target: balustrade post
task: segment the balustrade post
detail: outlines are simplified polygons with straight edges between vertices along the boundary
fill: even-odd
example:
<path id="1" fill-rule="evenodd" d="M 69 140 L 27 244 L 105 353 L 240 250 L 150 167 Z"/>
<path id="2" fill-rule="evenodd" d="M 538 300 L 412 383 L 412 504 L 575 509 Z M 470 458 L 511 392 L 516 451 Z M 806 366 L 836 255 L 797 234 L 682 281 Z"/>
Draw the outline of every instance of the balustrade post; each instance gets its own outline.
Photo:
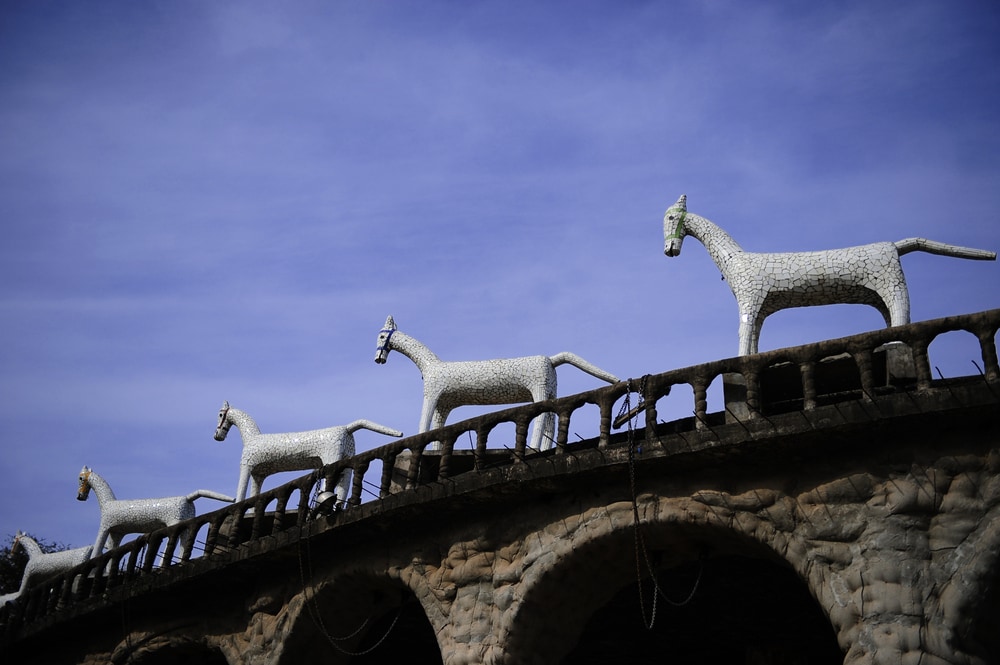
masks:
<path id="1" fill-rule="evenodd" d="M 72 575 L 67 575 L 66 580 L 60 590 L 59 597 L 59 606 L 65 606 L 73 601 L 74 589 L 78 575 L 74 574 Z"/>
<path id="2" fill-rule="evenodd" d="M 692 385 L 694 397 L 694 412 L 696 419 L 695 426 L 697 430 L 701 430 L 708 429 L 707 418 L 707 383 L 706 379 L 703 375 L 699 374 L 694 377 Z"/>
<path id="3" fill-rule="evenodd" d="M 197 534 L 200 528 L 199 520 L 196 518 L 189 528 L 185 528 L 179 542 L 181 547 L 179 558 L 179 562 L 187 562 L 193 557 L 196 544 Z M 203 551 L 203 555 L 207 555 L 207 548 Z"/>
<path id="4" fill-rule="evenodd" d="M 523 416 L 519 413 L 515 420 L 515 445 L 514 450 L 516 463 L 522 461 L 527 447 L 527 437 L 530 419 Z"/>
<path id="5" fill-rule="evenodd" d="M 746 396 L 746 401 L 748 412 L 747 414 L 750 419 L 758 418 L 761 414 L 760 389 L 759 371 L 756 367 L 751 366 L 743 372 L 743 377 L 745 382 Z"/>
<path id="6" fill-rule="evenodd" d="M 51 583 L 46 586 L 45 592 L 46 596 L 46 604 L 45 613 L 48 614 L 53 613 L 59 609 L 58 605 L 59 603 L 60 594 L 55 592 L 56 590 L 52 588 Z M 54 583 L 59 584 L 59 577 Z"/>
<path id="7" fill-rule="evenodd" d="M 450 467 L 451 459 L 457 435 L 450 436 L 441 442 L 438 471 L 438 479 L 445 479 L 449 477 L 450 473 Z"/>
<path id="8" fill-rule="evenodd" d="M 555 443 L 557 456 L 566 454 L 566 447 L 568 444 L 568 438 L 570 422 L 572 410 L 567 408 L 556 413 L 557 423 L 556 438 Z"/>
<path id="9" fill-rule="evenodd" d="M 148 573 L 153 569 L 156 551 L 162 541 L 162 537 L 159 536 L 153 537 L 146 536 L 147 540 L 146 545 L 146 550 L 141 565 L 141 570 Z M 113 570 L 117 571 L 117 565 L 115 565 Z"/>
<path id="10" fill-rule="evenodd" d="M 391 491 L 392 477 L 398 454 L 392 454 L 382 459 L 382 468 L 379 491 L 379 498 L 383 499 L 390 495 Z M 356 499 L 360 504 L 361 486 L 359 482 L 352 493 L 352 501 Z"/>
<path id="11" fill-rule="evenodd" d="M 474 468 L 477 472 L 481 470 L 486 453 L 489 433 L 490 429 L 480 420 L 475 430 L 476 436 L 476 444 L 474 448 Z"/>
<path id="12" fill-rule="evenodd" d="M 265 515 L 266 503 L 263 498 L 263 494 L 258 494 L 254 503 L 254 514 L 252 520 L 251 534 L 248 541 L 255 540 L 260 537 L 262 531 Z"/>
<path id="13" fill-rule="evenodd" d="M 815 380 L 815 373 L 816 363 L 812 360 L 808 360 L 799 363 L 802 386 L 803 398 L 803 410 L 812 410 L 816 408 L 817 404 L 817 400 Z"/>
<path id="14" fill-rule="evenodd" d="M 599 400 L 600 419 L 598 448 L 606 448 L 610 441 L 610 436 L 613 420 L 613 404 L 614 400 L 609 398 L 609 396 L 605 396 Z"/>
<path id="15" fill-rule="evenodd" d="M 133 576 L 135 571 L 138 567 L 138 558 L 142 548 L 133 548 L 129 554 L 126 565 L 126 576 L 129 577 Z"/>
<path id="16" fill-rule="evenodd" d="M 858 369 L 864 399 L 868 401 L 872 401 L 874 397 L 875 383 L 874 378 L 872 352 L 871 348 L 867 347 L 858 351 L 852 352 L 852 356 Z"/>
<path id="17" fill-rule="evenodd" d="M 173 565 L 176 551 L 181 538 L 185 531 L 185 528 L 178 525 L 172 528 L 162 555 L 161 567 L 168 567 Z"/>
<path id="18" fill-rule="evenodd" d="M 364 460 L 362 461 L 356 461 L 353 465 L 352 474 L 351 491 L 348 500 L 348 505 L 354 506 L 361 505 L 364 482 L 364 478 L 370 467 L 370 461 Z M 385 481 L 387 468 L 391 470 L 391 466 L 383 462 L 382 477 L 380 484 Z"/>
<path id="19" fill-rule="evenodd" d="M 918 390 L 924 390 L 930 388 L 932 380 L 928 351 L 928 342 L 926 338 L 921 337 L 913 340 L 910 344 L 912 350 L 917 380 L 917 386 Z"/>
<path id="20" fill-rule="evenodd" d="M 988 330 L 980 330 L 977 334 L 980 343 L 982 359 L 984 363 L 985 379 L 992 382 L 1000 380 L 1000 363 L 998 363 L 998 356 L 996 344 L 996 331 Z"/>
<path id="21" fill-rule="evenodd" d="M 278 495 L 272 524 L 271 533 L 272 535 L 282 531 L 286 511 L 288 496 L 283 494 L 279 496 Z"/>
<path id="22" fill-rule="evenodd" d="M 656 440 L 656 425 L 658 421 L 658 416 L 656 407 L 657 401 L 659 396 L 654 391 L 654 386 L 655 380 L 646 375 L 642 383 L 642 395 L 644 410 L 644 420 L 645 438 L 647 445 L 652 445 L 652 442 Z M 666 392 L 669 394 L 669 387 Z"/>
<path id="23" fill-rule="evenodd" d="M 422 457 L 426 444 L 422 444 L 417 447 L 410 449 L 411 455 L 409 462 L 410 466 L 407 470 L 405 489 L 413 489 L 418 485 L 419 473 L 419 469 Z"/>
<path id="24" fill-rule="evenodd" d="M 313 489 L 320 481 L 319 474 L 315 474 L 310 479 L 305 487 L 299 486 L 299 501 L 297 509 L 296 522 L 296 526 L 301 527 L 306 522 L 309 512 L 309 499 Z M 354 480 L 356 475 L 353 471 L 352 466 L 352 480 Z"/>

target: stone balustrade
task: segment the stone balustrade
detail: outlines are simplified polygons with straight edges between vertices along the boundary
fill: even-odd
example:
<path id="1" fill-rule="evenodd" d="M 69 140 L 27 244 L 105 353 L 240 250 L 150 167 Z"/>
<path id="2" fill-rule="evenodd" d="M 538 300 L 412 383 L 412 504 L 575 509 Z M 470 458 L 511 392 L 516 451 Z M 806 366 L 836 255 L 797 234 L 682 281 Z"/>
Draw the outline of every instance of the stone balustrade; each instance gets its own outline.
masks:
<path id="1" fill-rule="evenodd" d="M 772 368 L 796 366 L 801 386 L 795 392 L 802 412 L 813 410 L 825 399 L 864 401 L 881 391 L 923 391 L 933 385 L 928 349 L 937 336 L 963 330 L 978 339 L 982 362 L 982 379 L 990 385 L 1000 382 L 996 341 L 1000 320 L 1000 309 L 946 318 L 747 356 L 735 357 L 621 382 L 587 392 L 500 410 L 397 441 L 353 456 L 244 501 L 141 536 L 56 577 L 34 586 L 18 601 L 0 609 L 0 633 L 6 642 L 16 641 L 21 631 L 34 624 L 35 629 L 85 613 L 113 589 L 125 585 L 136 594 L 167 570 L 194 576 L 210 571 L 229 556 L 233 561 L 289 543 L 314 521 L 331 515 L 315 498 L 324 481 L 328 487 L 347 468 L 353 473 L 348 513 L 362 505 L 365 490 L 377 497 L 366 503 L 366 516 L 378 515 L 380 501 L 426 484 L 447 482 L 457 474 L 477 472 L 486 466 L 526 464 L 537 458 L 573 454 L 575 448 L 619 446 L 626 438 L 612 431 L 639 414 L 644 414 L 645 427 L 628 435 L 654 442 L 664 427 L 657 414 L 657 404 L 681 383 L 691 388 L 693 418 L 687 426 L 694 431 L 711 429 L 714 416 L 709 415 L 707 390 L 720 376 L 745 386 L 745 411 L 741 414 L 724 410 L 735 420 L 749 425 L 768 418 L 768 407 L 761 395 L 767 388 L 767 374 Z M 912 359 L 912 378 L 892 386 L 875 375 L 876 355 L 887 347 L 907 350 Z M 857 378 L 855 389 L 825 397 L 817 368 L 832 357 L 842 357 Z M 556 413 L 558 425 L 554 449 L 538 452 L 527 447 L 530 420 L 547 411 Z M 595 405 L 599 414 L 595 438 L 570 441 L 570 424 L 592 416 Z M 496 441 L 495 429 L 513 423 L 515 441 Z M 471 451 L 456 452 L 457 443 L 471 438 Z M 427 451 L 432 442 L 440 444 L 439 450 Z M 637 404 L 636 409 L 622 409 L 622 404 Z"/>

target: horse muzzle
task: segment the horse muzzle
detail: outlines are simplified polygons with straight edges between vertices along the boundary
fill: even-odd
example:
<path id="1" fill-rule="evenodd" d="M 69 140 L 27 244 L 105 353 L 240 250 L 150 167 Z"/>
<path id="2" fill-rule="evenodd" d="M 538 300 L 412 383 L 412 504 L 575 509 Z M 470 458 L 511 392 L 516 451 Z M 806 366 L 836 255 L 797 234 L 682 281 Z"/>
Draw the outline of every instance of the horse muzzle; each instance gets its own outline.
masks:
<path id="1" fill-rule="evenodd" d="M 387 353 L 384 349 L 379 349 L 376 354 L 374 359 L 377 364 L 385 364 L 387 360 Z"/>
<path id="2" fill-rule="evenodd" d="M 676 239 L 671 239 L 666 241 L 664 247 L 664 254 L 669 257 L 675 257 L 680 255 L 681 249 L 681 243 Z"/>

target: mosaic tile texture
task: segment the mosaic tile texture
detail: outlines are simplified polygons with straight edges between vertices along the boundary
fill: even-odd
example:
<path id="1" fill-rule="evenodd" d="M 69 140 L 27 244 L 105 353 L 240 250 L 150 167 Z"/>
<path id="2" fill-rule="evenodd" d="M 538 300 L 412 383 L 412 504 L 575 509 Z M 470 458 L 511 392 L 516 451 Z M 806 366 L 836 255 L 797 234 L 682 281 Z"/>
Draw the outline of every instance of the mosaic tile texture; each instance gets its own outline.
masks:
<path id="1" fill-rule="evenodd" d="M 360 429 L 366 429 L 390 436 L 401 437 L 403 432 L 366 420 L 357 420 L 347 425 L 300 432 L 262 434 L 254 419 L 243 411 L 230 407 L 226 401 L 219 413 L 219 421 L 214 437 L 217 441 L 224 441 L 232 424 L 237 426 L 243 440 L 239 479 L 236 501 L 243 501 L 247 495 L 247 487 L 250 482 L 249 496 L 258 495 L 265 477 L 280 472 L 316 469 L 355 454 L 356 446 L 353 433 Z M 335 492 L 340 506 L 346 500 L 351 478 L 351 470 L 346 470 L 338 480 Z"/>
<path id="2" fill-rule="evenodd" d="M 110 549 L 117 547 L 124 535 L 135 533 L 147 533 L 161 527 L 170 526 L 195 516 L 194 500 L 203 497 L 229 502 L 235 501 L 231 497 L 207 490 L 197 490 L 185 496 L 131 500 L 120 500 L 116 498 L 108 483 L 99 475 L 85 465 L 79 474 L 78 500 L 86 501 L 92 488 L 100 504 L 101 514 L 99 531 L 91 552 L 91 556 L 98 556 L 104 552 L 104 545 L 110 539 Z"/>
<path id="3" fill-rule="evenodd" d="M 570 352 L 564 352 L 551 357 L 542 355 L 480 361 L 442 361 L 424 344 L 398 330 L 390 315 L 378 335 L 375 362 L 384 364 L 390 351 L 395 350 L 410 358 L 420 370 L 424 383 L 424 397 L 418 432 L 424 432 L 444 425 L 450 412 L 456 407 L 464 405 L 486 405 L 541 401 L 557 397 L 557 379 L 555 367 L 566 362 L 585 372 L 610 383 L 616 383 L 620 379 Z M 549 449 L 553 444 L 554 414 L 546 413 L 539 416 L 535 422 L 530 446 L 537 450 Z"/>
<path id="4" fill-rule="evenodd" d="M 996 252 L 956 246 L 920 238 L 911 238 L 896 242 L 882 242 L 834 250 L 780 253 L 746 253 L 733 238 L 711 221 L 687 211 L 686 196 L 682 195 L 664 214 L 664 254 L 670 257 L 679 256 L 685 235 L 690 235 L 702 242 L 731 288 L 739 306 L 739 356 L 757 353 L 761 327 L 766 316 L 787 308 L 842 303 L 870 305 L 879 310 L 888 326 L 906 325 L 910 320 L 910 299 L 899 256 L 909 252 L 918 251 L 976 260 L 995 260 Z"/>
<path id="5" fill-rule="evenodd" d="M 44 579 L 57 575 L 82 563 L 89 559 L 92 546 L 52 552 L 44 552 L 35 540 L 26 534 L 18 532 L 10 549 L 11 555 L 19 548 L 23 549 L 28 557 L 28 562 L 23 573 L 21 583 L 18 591 L 0 596 L 0 605 L 13 600 L 21 595 L 33 584 Z"/>

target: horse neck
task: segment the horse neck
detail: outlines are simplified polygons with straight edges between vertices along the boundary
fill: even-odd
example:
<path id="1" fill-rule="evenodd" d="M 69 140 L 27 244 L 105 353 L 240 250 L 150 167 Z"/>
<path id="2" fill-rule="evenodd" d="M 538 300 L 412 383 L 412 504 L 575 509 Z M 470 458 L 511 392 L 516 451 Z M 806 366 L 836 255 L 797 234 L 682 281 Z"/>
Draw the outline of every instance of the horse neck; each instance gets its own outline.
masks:
<path id="1" fill-rule="evenodd" d="M 103 505 L 111 501 L 116 501 L 115 495 L 107 482 L 95 472 L 91 472 L 89 476 L 88 482 L 91 488 L 97 497 L 99 504 Z"/>
<path id="2" fill-rule="evenodd" d="M 261 434 L 259 427 L 251 416 L 239 409 L 231 408 L 230 407 L 227 418 L 239 429 L 244 441 L 249 437 Z"/>
<path id="3" fill-rule="evenodd" d="M 28 536 L 22 534 L 18 540 L 20 545 L 25 551 L 29 559 L 34 557 L 43 553 L 41 548 L 35 540 Z"/>
<path id="4" fill-rule="evenodd" d="M 714 223 L 698 215 L 688 213 L 685 222 L 686 233 L 692 236 L 702 243 L 721 271 L 725 274 L 728 259 L 733 255 L 744 251 L 736 241 L 727 233 Z"/>
<path id="5" fill-rule="evenodd" d="M 427 347 L 416 339 L 396 330 L 392 335 L 389 342 L 392 349 L 396 350 L 408 357 L 416 364 L 422 375 L 424 374 L 426 369 L 432 365 L 441 362 L 439 358 Z"/>

